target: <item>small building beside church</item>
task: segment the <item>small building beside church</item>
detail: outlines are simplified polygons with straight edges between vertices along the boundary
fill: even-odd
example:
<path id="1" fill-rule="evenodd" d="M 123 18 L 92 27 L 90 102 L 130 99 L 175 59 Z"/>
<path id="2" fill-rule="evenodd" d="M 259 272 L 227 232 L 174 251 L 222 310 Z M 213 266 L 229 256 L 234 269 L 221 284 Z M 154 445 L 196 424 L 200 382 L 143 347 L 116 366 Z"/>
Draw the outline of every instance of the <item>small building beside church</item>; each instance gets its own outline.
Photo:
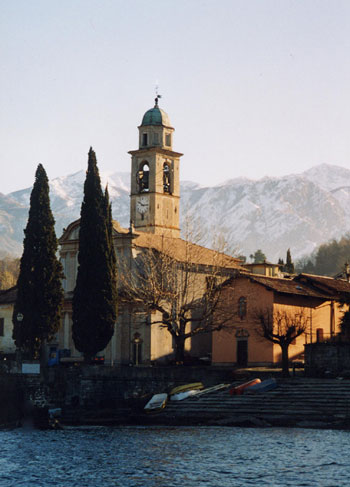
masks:
<path id="1" fill-rule="evenodd" d="M 231 323 L 230 328 L 213 333 L 212 363 L 218 365 L 229 364 L 241 366 L 268 365 L 274 365 L 281 362 L 281 347 L 259 336 L 259 321 L 258 316 L 260 312 L 268 313 L 272 316 L 279 312 L 287 312 L 294 316 L 303 313 L 306 319 L 306 332 L 297 338 L 289 347 L 289 357 L 291 361 L 298 361 L 303 359 L 305 344 L 318 342 L 332 339 L 340 330 L 340 322 L 343 312 L 339 304 L 344 297 L 350 298 L 350 285 L 348 281 L 319 276 L 301 274 L 292 279 L 262 276 L 255 274 L 242 273 L 238 277 L 230 279 L 224 286 L 223 298 L 236 310 L 236 314 Z"/>

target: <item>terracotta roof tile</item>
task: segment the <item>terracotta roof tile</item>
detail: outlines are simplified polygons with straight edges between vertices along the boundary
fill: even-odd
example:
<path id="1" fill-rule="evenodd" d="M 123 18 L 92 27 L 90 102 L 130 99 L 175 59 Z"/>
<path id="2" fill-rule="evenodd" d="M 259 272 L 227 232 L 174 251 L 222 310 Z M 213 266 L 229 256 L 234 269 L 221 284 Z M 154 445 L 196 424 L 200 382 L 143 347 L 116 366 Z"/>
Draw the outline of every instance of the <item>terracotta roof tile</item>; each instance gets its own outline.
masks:
<path id="1" fill-rule="evenodd" d="M 167 255 L 181 262 L 192 262 L 193 264 L 221 266 L 227 268 L 242 271 L 246 270 L 241 265 L 240 259 L 235 258 L 226 254 L 186 241 L 180 238 L 169 237 L 161 235 L 135 230 L 131 234 L 129 229 L 122 228 L 117 221 L 113 221 L 114 230 L 122 237 L 129 235 L 132 240 L 134 246 L 141 248 L 154 249 Z"/>
<path id="2" fill-rule="evenodd" d="M 137 236 L 133 241 L 135 246 L 143 248 L 153 248 L 168 255 L 181 262 L 190 262 L 194 264 L 207 265 L 212 265 L 244 271 L 244 268 L 240 265 L 241 261 L 238 259 L 216 251 L 184 240 L 180 238 L 175 238 L 143 232 L 138 232 Z"/>
<path id="3" fill-rule="evenodd" d="M 314 275 L 310 274 L 300 274 L 293 279 L 298 282 L 302 282 L 310 286 L 323 292 L 332 292 L 337 295 L 338 294 L 350 293 L 350 283 L 343 279 L 335 279 L 330 277 Z"/>
<path id="4" fill-rule="evenodd" d="M 281 293 L 299 295 L 312 297 L 327 298 L 329 297 L 329 293 L 320 292 L 319 290 L 315 290 L 304 284 L 297 282 L 293 279 L 261 276 L 253 274 L 250 274 L 249 277 L 251 281 L 256 282 L 274 291 Z"/>

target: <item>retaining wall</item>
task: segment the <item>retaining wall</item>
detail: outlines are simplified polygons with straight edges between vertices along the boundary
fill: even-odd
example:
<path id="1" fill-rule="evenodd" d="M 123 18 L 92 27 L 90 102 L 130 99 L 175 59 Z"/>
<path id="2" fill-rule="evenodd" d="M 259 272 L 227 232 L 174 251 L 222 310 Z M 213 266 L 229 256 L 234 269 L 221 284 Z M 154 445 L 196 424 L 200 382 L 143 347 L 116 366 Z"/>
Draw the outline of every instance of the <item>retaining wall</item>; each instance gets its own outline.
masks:
<path id="1" fill-rule="evenodd" d="M 317 343 L 309 344 L 305 345 L 305 373 L 309 376 L 319 376 L 328 375 L 335 376 L 346 372 L 350 375 L 350 343 L 342 342 L 333 343 L 323 342 Z"/>
<path id="2" fill-rule="evenodd" d="M 201 381 L 207 386 L 213 385 L 224 381 L 232 383 L 232 368 L 196 367 L 132 367 L 81 366 L 68 368 L 61 367 L 45 370 L 45 379 L 52 402 L 59 406 L 79 405 L 86 408 L 107 407 L 112 407 L 132 398 L 137 398 L 169 390 L 177 385 Z"/>
<path id="3" fill-rule="evenodd" d="M 232 381 L 232 368 L 202 367 L 128 367 L 88 366 L 82 365 L 77 367 L 56 367 L 44 369 L 40 375 L 28 374 L 6 374 L 0 375 L 0 427 L 9 427 L 17 424 L 26 416 L 31 415 L 32 407 L 61 407 L 66 410 L 72 408 L 78 410 L 97 410 L 107 408 L 113 409 L 124 406 L 128 401 L 145 397 L 149 395 L 170 390 L 177 385 L 200 381 L 206 386 Z"/>

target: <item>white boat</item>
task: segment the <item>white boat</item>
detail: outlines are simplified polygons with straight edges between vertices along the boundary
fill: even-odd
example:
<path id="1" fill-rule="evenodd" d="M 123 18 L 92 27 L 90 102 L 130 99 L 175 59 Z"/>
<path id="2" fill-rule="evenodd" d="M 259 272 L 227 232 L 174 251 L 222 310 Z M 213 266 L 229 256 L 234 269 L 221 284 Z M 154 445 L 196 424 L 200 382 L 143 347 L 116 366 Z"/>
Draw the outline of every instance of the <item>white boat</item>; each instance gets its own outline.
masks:
<path id="1" fill-rule="evenodd" d="M 200 391 L 198 391 L 198 394 L 195 395 L 199 397 L 206 394 L 219 391 L 230 387 L 230 384 L 224 383 L 209 387 Z"/>
<path id="2" fill-rule="evenodd" d="M 178 386 L 172 389 L 169 394 L 170 396 L 183 392 L 191 390 L 200 390 L 204 389 L 204 386 L 202 382 L 194 382 L 196 383 L 183 384 L 185 385 Z"/>
<path id="3" fill-rule="evenodd" d="M 165 406 L 167 402 L 168 396 L 166 393 L 160 393 L 162 394 L 157 394 L 152 397 L 145 406 L 144 409 L 147 412 L 157 412 L 162 410 Z"/>
<path id="4" fill-rule="evenodd" d="M 173 401 L 181 401 L 191 396 L 193 396 L 197 394 L 202 391 L 198 390 L 194 389 L 196 390 L 190 390 L 171 395 L 170 400 Z"/>
<path id="5" fill-rule="evenodd" d="M 186 391 L 175 394 L 170 397 L 171 402 L 172 401 L 180 401 L 192 396 L 199 397 L 206 394 L 222 390 L 222 389 L 226 389 L 231 385 L 229 384 L 218 384 L 220 385 L 212 386 L 210 387 L 205 389 L 199 390 L 200 389 L 190 390 Z"/>

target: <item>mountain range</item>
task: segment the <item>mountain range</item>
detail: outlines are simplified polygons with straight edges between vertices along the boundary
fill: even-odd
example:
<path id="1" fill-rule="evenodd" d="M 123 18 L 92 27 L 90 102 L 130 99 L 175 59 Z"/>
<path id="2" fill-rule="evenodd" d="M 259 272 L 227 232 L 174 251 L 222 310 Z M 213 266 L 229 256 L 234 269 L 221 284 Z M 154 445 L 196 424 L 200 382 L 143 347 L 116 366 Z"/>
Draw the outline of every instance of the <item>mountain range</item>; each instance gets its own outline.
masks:
<path id="1" fill-rule="evenodd" d="M 289 247 L 294 260 L 310 253 L 320 245 L 334 238 L 338 238 L 350 231 L 350 170 L 342 167 L 322 163 L 300 174 L 293 174 L 282 177 L 266 177 L 256 180 L 242 178 L 229 180 L 221 184 L 210 187 L 203 187 L 194 182 L 186 181 L 181 182 L 181 229 L 186 228 L 188 220 L 195 223 L 200 230 L 201 238 L 200 243 L 209 247 L 213 246 L 220 240 L 226 242 L 228 252 L 235 255 L 242 254 L 248 256 L 261 248 L 270 261 L 275 262 L 280 258 L 284 258 Z M 0 255 L 21 256 L 24 232 L 28 216 L 31 187 L 4 195 L 0 193 Z M 69 223 L 79 218 L 86 171 L 82 170 L 74 174 L 54 179 L 50 182 L 50 196 L 51 206 L 56 222 L 56 231 L 58 238 Z M 113 210 L 113 218 L 125 227 L 129 226 L 129 203 L 130 173 L 118 172 L 111 174 L 100 173 L 103 186 L 108 183 L 108 188 Z"/>

